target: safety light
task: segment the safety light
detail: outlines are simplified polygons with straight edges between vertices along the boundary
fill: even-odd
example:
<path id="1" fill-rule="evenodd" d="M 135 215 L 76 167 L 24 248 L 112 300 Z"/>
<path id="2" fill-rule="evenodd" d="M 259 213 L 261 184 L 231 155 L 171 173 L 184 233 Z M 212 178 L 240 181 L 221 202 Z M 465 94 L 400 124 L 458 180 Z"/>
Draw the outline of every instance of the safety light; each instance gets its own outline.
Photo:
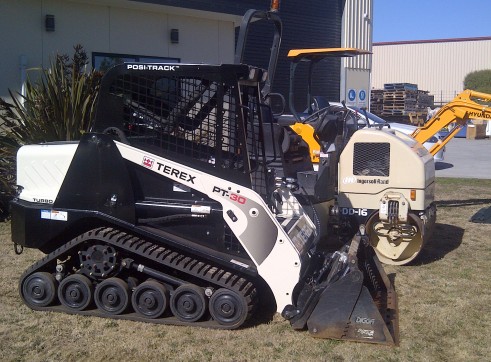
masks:
<path id="1" fill-rule="evenodd" d="M 410 192 L 410 198 L 412 201 L 416 201 L 416 191 L 415 189 L 411 189 Z"/>
<path id="2" fill-rule="evenodd" d="M 271 7 L 270 11 L 273 12 L 278 12 L 279 10 L 280 4 L 280 0 L 272 0 L 271 3 Z"/>

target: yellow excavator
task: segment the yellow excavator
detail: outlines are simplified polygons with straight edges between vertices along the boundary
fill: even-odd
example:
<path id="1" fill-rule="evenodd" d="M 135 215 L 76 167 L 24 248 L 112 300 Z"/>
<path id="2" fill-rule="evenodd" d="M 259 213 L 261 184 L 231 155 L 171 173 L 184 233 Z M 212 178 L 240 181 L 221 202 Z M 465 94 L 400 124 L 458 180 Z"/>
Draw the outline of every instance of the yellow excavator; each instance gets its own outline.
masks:
<path id="1" fill-rule="evenodd" d="M 441 140 L 432 147 L 429 151 L 433 156 L 448 143 L 466 124 L 470 119 L 483 120 L 491 120 L 491 94 L 484 93 L 471 90 L 466 90 L 459 94 L 451 101 L 440 108 L 426 124 L 416 129 L 410 136 L 421 143 L 425 142 L 439 131 L 455 122 L 455 127 Z"/>

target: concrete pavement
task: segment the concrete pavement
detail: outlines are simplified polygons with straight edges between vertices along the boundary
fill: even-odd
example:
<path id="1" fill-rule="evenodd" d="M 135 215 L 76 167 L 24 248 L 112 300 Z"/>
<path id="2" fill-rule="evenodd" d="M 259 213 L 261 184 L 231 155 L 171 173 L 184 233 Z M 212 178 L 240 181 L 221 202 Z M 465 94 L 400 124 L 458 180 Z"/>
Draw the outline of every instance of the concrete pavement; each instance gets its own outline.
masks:
<path id="1" fill-rule="evenodd" d="M 443 162 L 437 162 L 435 165 L 436 177 L 478 178 L 479 179 L 491 179 L 491 139 L 470 140 L 463 138 L 454 138 L 447 144 Z"/>

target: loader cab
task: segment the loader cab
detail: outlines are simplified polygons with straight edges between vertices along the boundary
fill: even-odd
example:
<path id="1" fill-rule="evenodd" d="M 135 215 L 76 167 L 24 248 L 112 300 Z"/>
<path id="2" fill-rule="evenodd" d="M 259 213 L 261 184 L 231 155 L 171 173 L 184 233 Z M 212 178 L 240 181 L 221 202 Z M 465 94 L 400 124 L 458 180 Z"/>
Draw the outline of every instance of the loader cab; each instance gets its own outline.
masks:
<path id="1" fill-rule="evenodd" d="M 153 225 L 158 218 L 172 217 L 182 209 L 187 209 L 193 205 L 200 205 L 210 212 L 209 217 L 200 219 L 190 225 L 183 219 L 176 218 L 167 222 L 167 231 L 196 243 L 205 245 L 214 244 L 218 250 L 227 253 L 232 252 L 239 256 L 247 254 L 223 220 L 221 206 L 209 193 L 195 191 L 196 179 L 183 167 L 253 190 L 269 205 L 274 188 L 274 178 L 268 170 L 268 160 L 264 148 L 273 143 L 266 138 L 273 135 L 263 133 L 263 119 L 270 109 L 261 102 L 260 87 L 268 73 L 262 69 L 241 64 L 197 65 L 180 63 L 168 65 L 163 70 L 161 64 L 124 64 L 116 66 L 107 72 L 102 83 L 98 107 L 91 131 L 97 134 L 104 134 L 114 139 L 119 147 L 127 145 L 132 149 L 143 150 L 148 156 L 140 156 L 140 161 L 126 163 L 131 179 L 136 208 L 135 220 L 139 223 Z M 171 160 L 184 167 L 172 166 L 151 155 Z M 217 185 L 212 192 L 226 194 L 231 191 Z M 234 194 L 238 201 L 245 202 L 243 196 Z"/>
<path id="2" fill-rule="evenodd" d="M 257 143 L 261 141 L 254 134 L 253 126 L 259 115 L 259 99 L 256 88 L 262 78 L 263 70 L 242 65 L 190 65 L 182 64 L 168 65 L 156 64 L 137 65 L 128 63 L 114 67 L 107 73 L 101 88 L 101 95 L 92 129 L 93 132 L 112 133 L 122 142 L 133 144 L 153 152 L 164 153 L 172 153 L 174 158 L 188 163 L 190 159 L 199 160 L 198 167 L 208 170 L 224 172 L 235 172 L 235 178 L 245 178 L 260 161 Z M 240 106 L 242 99 L 250 105 L 246 110 Z M 247 81 L 257 86 L 248 86 Z"/>

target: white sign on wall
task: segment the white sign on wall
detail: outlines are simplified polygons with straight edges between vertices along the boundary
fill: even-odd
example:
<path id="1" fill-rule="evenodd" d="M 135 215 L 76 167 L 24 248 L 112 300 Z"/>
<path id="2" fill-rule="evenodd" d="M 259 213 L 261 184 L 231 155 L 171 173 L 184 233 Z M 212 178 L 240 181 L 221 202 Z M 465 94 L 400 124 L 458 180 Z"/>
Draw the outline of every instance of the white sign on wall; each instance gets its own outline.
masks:
<path id="1" fill-rule="evenodd" d="M 369 107 L 369 97 L 370 81 L 370 74 L 368 71 L 364 71 L 349 69 L 345 69 L 345 77 L 341 83 L 341 84 L 345 86 L 345 90 L 341 92 L 342 97 L 341 97 L 340 101 L 345 101 L 347 105 L 360 107 Z"/>

